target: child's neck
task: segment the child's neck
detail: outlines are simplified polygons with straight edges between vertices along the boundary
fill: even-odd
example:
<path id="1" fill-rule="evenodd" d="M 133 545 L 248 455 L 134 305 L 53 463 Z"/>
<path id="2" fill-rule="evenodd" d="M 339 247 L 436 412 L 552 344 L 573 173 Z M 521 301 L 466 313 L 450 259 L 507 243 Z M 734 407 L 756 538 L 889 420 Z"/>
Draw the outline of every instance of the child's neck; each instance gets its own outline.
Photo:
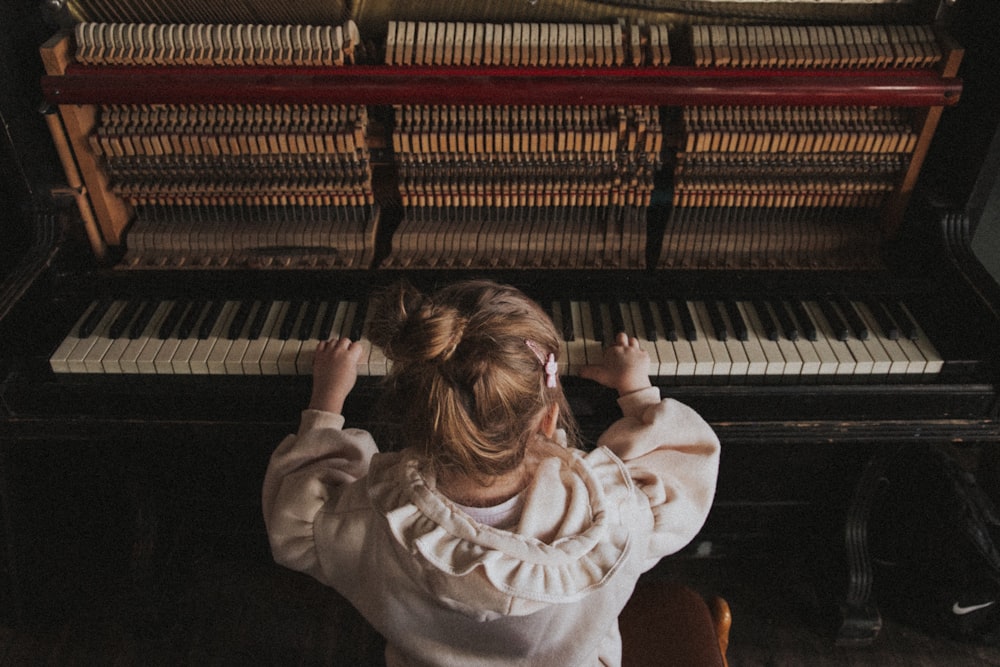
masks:
<path id="1" fill-rule="evenodd" d="M 485 485 L 481 482 L 459 472 L 443 472 L 438 475 L 437 486 L 439 491 L 456 503 L 471 507 L 490 507 L 501 504 L 518 494 L 526 487 L 529 480 L 527 472 L 527 466 L 522 463 L 517 469 L 493 478 L 489 484 Z"/>

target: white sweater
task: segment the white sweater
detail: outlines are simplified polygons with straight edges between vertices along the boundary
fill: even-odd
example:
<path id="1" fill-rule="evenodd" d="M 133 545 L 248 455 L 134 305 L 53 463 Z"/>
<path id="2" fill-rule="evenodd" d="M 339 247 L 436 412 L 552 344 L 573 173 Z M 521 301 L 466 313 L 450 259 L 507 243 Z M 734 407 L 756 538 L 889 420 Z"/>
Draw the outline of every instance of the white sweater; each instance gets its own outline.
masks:
<path id="1" fill-rule="evenodd" d="M 693 410 L 671 399 L 661 400 L 658 388 L 652 387 L 618 399 L 624 415 L 601 436 L 594 451 L 587 454 L 550 442 L 524 496 L 519 517 L 509 531 L 479 524 L 436 489 L 434 474 L 414 451 L 380 454 L 368 432 L 345 428 L 342 415 L 304 410 L 298 434 L 288 436 L 273 453 L 263 484 L 263 512 L 276 562 L 309 574 L 343 594 L 386 639 L 388 665 L 492 666 L 497 665 L 618 665 L 622 657 L 617 619 L 641 573 L 687 544 L 702 526 L 713 501 L 720 445 L 715 433 Z"/>

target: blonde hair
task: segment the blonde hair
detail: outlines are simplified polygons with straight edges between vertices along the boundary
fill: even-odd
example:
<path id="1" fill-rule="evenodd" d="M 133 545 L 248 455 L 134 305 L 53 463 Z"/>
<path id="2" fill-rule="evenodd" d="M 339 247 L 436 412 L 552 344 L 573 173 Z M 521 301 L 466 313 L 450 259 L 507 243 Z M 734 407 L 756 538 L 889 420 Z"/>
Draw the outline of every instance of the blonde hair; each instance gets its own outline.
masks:
<path id="1" fill-rule="evenodd" d="M 560 407 L 558 426 L 566 430 L 570 446 L 578 446 L 577 430 L 560 385 L 547 388 L 545 370 L 532 346 L 559 357 L 559 336 L 550 318 L 536 303 L 515 288 L 483 279 L 458 282 L 426 296 L 405 284 L 399 284 L 375 297 L 370 340 L 381 347 L 393 365 L 387 377 L 383 403 L 389 409 L 400 439 L 423 452 L 439 472 L 445 469 L 457 470 L 485 484 L 494 477 L 515 469 L 523 460 L 528 446 L 538 435 L 539 418 L 555 403 Z"/>

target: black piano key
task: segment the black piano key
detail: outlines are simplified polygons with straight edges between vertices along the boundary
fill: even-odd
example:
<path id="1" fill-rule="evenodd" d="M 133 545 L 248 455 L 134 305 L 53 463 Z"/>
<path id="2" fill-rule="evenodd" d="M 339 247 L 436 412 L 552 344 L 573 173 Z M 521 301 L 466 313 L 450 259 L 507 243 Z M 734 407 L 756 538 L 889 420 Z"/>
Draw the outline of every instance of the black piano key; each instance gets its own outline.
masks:
<path id="1" fill-rule="evenodd" d="M 728 340 L 728 329 L 721 310 L 721 303 L 717 301 L 708 301 L 707 308 L 714 334 L 717 340 L 724 342 Z"/>
<path id="2" fill-rule="evenodd" d="M 296 321 L 303 305 L 303 301 L 294 301 L 289 304 L 279 330 L 279 338 L 282 340 L 288 340 L 292 335 Z"/>
<path id="3" fill-rule="evenodd" d="M 562 335 L 564 341 L 569 342 L 575 341 L 575 333 L 573 325 L 572 310 L 570 299 L 562 299 L 558 302 L 561 315 Z"/>
<path id="4" fill-rule="evenodd" d="M 349 339 L 353 341 L 359 341 L 362 335 L 366 317 L 368 305 L 366 300 L 358 303 L 355 316 L 351 324 L 349 335 Z"/>
<path id="5" fill-rule="evenodd" d="M 658 303 L 658 308 L 660 312 L 661 319 L 664 329 L 664 334 L 666 339 L 671 342 L 676 342 L 678 339 L 678 330 L 671 311 L 669 307 L 669 302 L 664 300 Z"/>
<path id="6" fill-rule="evenodd" d="M 111 299 L 101 299 L 80 325 L 78 333 L 78 338 L 84 338 L 89 337 L 106 314 L 113 303 Z"/>
<path id="7" fill-rule="evenodd" d="M 851 302 L 845 297 L 840 297 L 835 300 L 838 307 L 846 320 L 848 325 L 856 338 L 862 341 L 867 340 L 870 334 L 868 327 L 863 321 Z"/>
<path id="8" fill-rule="evenodd" d="M 616 335 L 627 331 L 625 325 L 622 313 L 622 304 L 617 302 L 613 302 L 609 304 L 608 309 L 611 321 L 612 335 Z"/>
<path id="9" fill-rule="evenodd" d="M 805 338 L 810 341 L 818 341 L 818 331 L 815 323 L 809 315 L 803 302 L 797 299 L 794 299 L 789 302 L 793 315 L 798 322 L 799 328 Z"/>
<path id="10" fill-rule="evenodd" d="M 789 341 L 797 341 L 799 337 L 799 332 L 797 324 L 791 315 L 784 301 L 780 300 L 772 301 L 773 310 L 777 317 L 781 330 Z"/>
<path id="11" fill-rule="evenodd" d="M 829 300 L 821 299 L 818 302 L 821 312 L 831 327 L 836 338 L 840 341 L 847 341 L 850 336 L 850 329 L 847 323 Z"/>
<path id="12" fill-rule="evenodd" d="M 681 322 L 681 327 L 684 332 L 687 341 L 697 341 L 697 332 L 692 315 L 691 315 L 689 302 L 685 300 L 675 300 Z"/>
<path id="13" fill-rule="evenodd" d="M 605 341 L 603 319 L 601 315 L 601 304 L 596 301 L 590 301 L 590 307 L 593 333 L 595 341 L 603 344 Z"/>
<path id="14" fill-rule="evenodd" d="M 109 329 L 109 337 L 113 339 L 121 338 L 127 330 L 130 323 L 141 305 L 141 301 L 135 300 L 130 300 L 115 318 Z"/>
<path id="15" fill-rule="evenodd" d="M 730 322 L 733 328 L 735 337 L 742 342 L 748 341 L 749 337 L 748 327 L 735 301 L 726 299 L 724 303 Z"/>
<path id="16" fill-rule="evenodd" d="M 752 306 L 756 312 L 765 332 L 766 337 L 772 341 L 778 341 L 780 338 L 780 328 L 771 313 L 770 309 L 765 301 L 759 300 L 753 300 Z"/>
<path id="17" fill-rule="evenodd" d="M 255 314 L 248 330 L 248 339 L 255 340 L 261 336 L 264 324 L 273 305 L 272 301 L 264 301 L 260 306 Z"/>
<path id="18" fill-rule="evenodd" d="M 206 340 L 211 334 L 224 306 L 224 302 L 220 300 L 214 300 L 209 303 L 206 313 L 199 326 L 198 332 L 197 336 L 199 340 Z"/>
<path id="19" fill-rule="evenodd" d="M 320 324 L 318 335 L 319 335 L 319 340 L 329 340 L 332 335 L 332 329 L 333 325 L 339 305 L 339 304 L 331 301 L 327 303 L 327 306 Z"/>
<path id="20" fill-rule="evenodd" d="M 320 303 L 314 300 L 310 300 L 307 304 L 297 336 L 297 340 L 304 341 L 311 338 Z"/>
<path id="21" fill-rule="evenodd" d="M 163 340 L 169 338 L 174 331 L 191 302 L 184 300 L 176 300 L 161 323 L 156 335 L 158 339 Z"/>
<path id="22" fill-rule="evenodd" d="M 866 304 L 876 321 L 884 336 L 890 340 L 898 340 L 900 335 L 900 331 L 894 320 L 881 302 L 875 299 L 868 299 Z"/>
<path id="23" fill-rule="evenodd" d="M 229 328 L 227 332 L 227 338 L 231 340 L 239 337 L 246 323 L 252 308 L 253 302 L 249 300 L 245 300 L 240 302 L 236 312 L 231 320 Z"/>
<path id="24" fill-rule="evenodd" d="M 655 322 L 650 302 L 646 299 L 639 300 L 639 307 L 642 329 L 645 333 L 646 340 L 653 342 L 657 342 L 658 336 L 656 329 Z"/>
<path id="25" fill-rule="evenodd" d="M 907 311 L 900 302 L 892 300 L 885 304 L 901 331 L 901 335 L 910 340 L 917 340 L 919 336 L 919 328 L 909 315 Z"/>
<path id="26" fill-rule="evenodd" d="M 132 340 L 137 339 L 142 333 L 148 325 L 158 305 L 151 301 L 143 301 L 137 314 L 128 331 L 128 338 Z"/>
<path id="27" fill-rule="evenodd" d="M 180 339 L 185 339 L 190 337 L 199 318 L 207 305 L 206 301 L 200 300 L 193 303 L 186 313 L 179 325 L 177 331 L 177 337 Z"/>

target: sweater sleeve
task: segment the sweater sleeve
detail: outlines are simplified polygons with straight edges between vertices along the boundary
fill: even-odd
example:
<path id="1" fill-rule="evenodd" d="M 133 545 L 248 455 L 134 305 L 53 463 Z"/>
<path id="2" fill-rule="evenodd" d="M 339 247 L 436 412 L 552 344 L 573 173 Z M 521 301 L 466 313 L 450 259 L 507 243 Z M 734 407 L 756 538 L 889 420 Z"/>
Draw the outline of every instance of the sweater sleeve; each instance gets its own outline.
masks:
<path id="1" fill-rule="evenodd" d="M 647 552 L 651 559 L 657 559 L 678 551 L 691 541 L 704 524 L 712 504 L 716 487 L 720 449 L 718 437 L 712 429 L 694 410 L 673 399 L 661 399 L 658 387 L 651 387 L 619 398 L 624 417 L 612 425 L 598 440 L 598 445 L 607 447 L 623 460 L 635 484 L 647 497 L 653 514 L 654 524 Z"/>
<path id="2" fill-rule="evenodd" d="M 342 415 L 314 410 L 304 410 L 297 434 L 287 436 L 272 454 L 263 482 L 262 507 L 273 556 L 279 564 L 321 578 L 314 531 L 318 515 L 325 506 L 335 504 L 345 486 L 365 476 L 377 448 L 369 433 L 355 429 L 343 429 L 344 419 Z"/>

